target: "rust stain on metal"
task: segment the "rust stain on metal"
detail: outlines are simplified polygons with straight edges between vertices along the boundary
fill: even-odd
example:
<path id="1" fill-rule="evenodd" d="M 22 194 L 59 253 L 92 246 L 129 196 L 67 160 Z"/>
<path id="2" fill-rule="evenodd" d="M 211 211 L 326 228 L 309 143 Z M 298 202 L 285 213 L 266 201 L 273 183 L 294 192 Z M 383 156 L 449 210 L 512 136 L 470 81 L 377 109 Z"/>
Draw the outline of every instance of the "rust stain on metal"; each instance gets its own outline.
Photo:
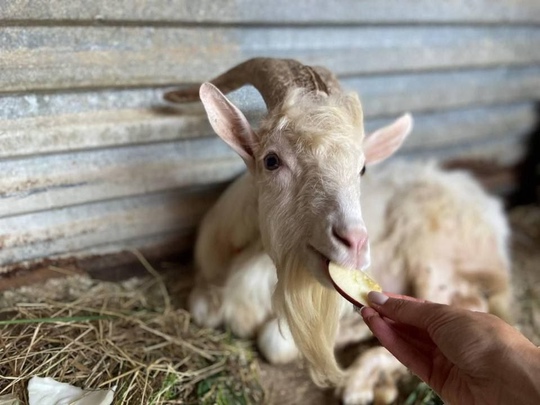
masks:
<path id="1" fill-rule="evenodd" d="M 28 179 L 14 185 L 10 188 L 4 188 L 4 191 L 0 192 L 0 198 L 20 197 L 35 194 L 42 193 L 57 189 L 63 189 L 84 186 L 89 182 L 71 182 L 69 181 L 59 182 L 48 177 L 47 179 Z"/>
<path id="2" fill-rule="evenodd" d="M 135 276 L 149 275 L 147 271 L 134 254 L 128 250 L 105 254 L 91 254 L 58 258 L 49 258 L 1 267 L 0 280 L 0 292 L 26 285 L 41 283 L 48 279 L 73 275 L 88 275 L 94 278 L 107 281 L 120 281 Z M 158 269 L 163 261 L 169 261 L 186 264 L 191 262 L 192 254 L 191 249 L 193 245 L 195 234 L 189 233 L 172 238 L 163 243 L 141 248 L 140 251 L 147 260 Z"/>
<path id="3" fill-rule="evenodd" d="M 3 267 L 4 272 L 0 274 L 0 291 L 3 291 L 23 286 L 42 282 L 48 279 L 62 277 L 69 275 L 84 274 L 84 271 L 79 268 L 76 264 L 76 259 L 72 257 L 71 258 L 53 259 L 44 259 L 37 262 L 15 264 Z"/>

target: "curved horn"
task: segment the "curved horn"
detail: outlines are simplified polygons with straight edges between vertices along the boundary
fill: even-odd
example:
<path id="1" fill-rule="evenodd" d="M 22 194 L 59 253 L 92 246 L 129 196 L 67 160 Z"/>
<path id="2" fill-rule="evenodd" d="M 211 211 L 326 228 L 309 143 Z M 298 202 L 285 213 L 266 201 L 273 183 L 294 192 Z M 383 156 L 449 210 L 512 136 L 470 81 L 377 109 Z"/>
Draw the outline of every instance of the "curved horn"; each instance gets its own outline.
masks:
<path id="1" fill-rule="evenodd" d="M 328 94 L 339 89 L 339 85 L 334 75 L 326 69 L 319 67 L 312 68 L 290 59 L 257 58 L 253 58 L 238 65 L 210 81 L 214 85 L 225 94 L 235 90 L 247 84 L 253 85 L 261 94 L 269 111 L 273 109 L 283 101 L 287 92 L 292 88 L 304 88 L 308 91 L 322 91 Z M 166 93 L 164 98 L 169 101 L 178 103 L 198 100 L 199 85 L 182 90 L 177 90 Z"/>

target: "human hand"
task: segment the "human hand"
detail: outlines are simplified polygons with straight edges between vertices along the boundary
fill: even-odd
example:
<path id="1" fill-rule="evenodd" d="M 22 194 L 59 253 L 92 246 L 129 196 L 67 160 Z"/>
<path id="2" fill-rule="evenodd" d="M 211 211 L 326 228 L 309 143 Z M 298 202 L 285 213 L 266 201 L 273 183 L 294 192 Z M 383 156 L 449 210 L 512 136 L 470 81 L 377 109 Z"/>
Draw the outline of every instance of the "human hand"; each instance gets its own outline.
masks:
<path id="1" fill-rule="evenodd" d="M 540 404 L 540 350 L 509 324 L 492 315 L 419 300 L 410 297 L 369 292 L 370 307 L 363 307 L 360 314 L 379 341 L 400 361 L 435 390 L 445 402 L 453 404 Z"/>

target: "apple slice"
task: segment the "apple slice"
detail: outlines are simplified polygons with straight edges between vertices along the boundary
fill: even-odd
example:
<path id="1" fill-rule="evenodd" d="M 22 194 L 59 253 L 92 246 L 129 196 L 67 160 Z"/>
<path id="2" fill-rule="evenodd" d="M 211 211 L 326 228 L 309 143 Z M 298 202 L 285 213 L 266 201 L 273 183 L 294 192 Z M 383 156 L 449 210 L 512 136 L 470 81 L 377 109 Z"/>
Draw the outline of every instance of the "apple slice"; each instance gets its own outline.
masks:
<path id="1" fill-rule="evenodd" d="M 358 307 L 367 306 L 367 294 L 371 291 L 377 291 L 382 292 L 382 287 L 363 271 L 354 269 L 349 269 L 342 267 L 335 263 L 330 262 L 328 268 L 331 281 L 338 292 L 346 299 L 354 305 Z"/>

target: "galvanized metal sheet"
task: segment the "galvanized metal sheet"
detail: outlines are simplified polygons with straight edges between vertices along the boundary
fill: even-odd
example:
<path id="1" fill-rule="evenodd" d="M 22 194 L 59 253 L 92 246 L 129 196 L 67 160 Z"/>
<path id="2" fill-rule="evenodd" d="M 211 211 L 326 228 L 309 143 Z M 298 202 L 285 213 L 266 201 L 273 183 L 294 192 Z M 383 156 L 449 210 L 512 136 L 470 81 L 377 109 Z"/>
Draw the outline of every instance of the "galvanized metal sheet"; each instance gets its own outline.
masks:
<path id="1" fill-rule="evenodd" d="M 534 104 L 526 104 L 508 105 L 442 112 L 438 113 L 417 115 L 414 119 L 414 125 L 413 132 L 405 142 L 401 150 L 402 154 L 419 154 L 439 156 L 443 156 L 445 150 L 454 147 L 465 149 L 471 144 L 495 142 L 500 139 L 513 139 L 519 142 L 528 134 L 537 121 L 537 116 Z M 366 124 L 366 130 L 371 131 L 389 123 L 388 119 L 383 120 L 369 121 Z"/>
<path id="2" fill-rule="evenodd" d="M 520 137 L 516 134 L 506 137 L 462 144 L 458 144 L 450 145 L 443 149 L 438 149 L 433 151 L 425 150 L 416 150 L 415 152 L 408 154 L 408 157 L 415 159 L 436 159 L 440 161 L 457 158 L 462 159 L 479 159 L 492 162 L 504 166 L 509 166 L 514 165 L 522 159 L 526 151 L 524 134 Z"/>
<path id="3" fill-rule="evenodd" d="M 22 159 L 14 159 L 0 162 L 0 172 L 5 173 L 0 179 L 0 217 L 22 213 L 57 208 L 96 201 L 153 193 L 177 188 L 212 184 L 227 181 L 239 174 L 244 168 L 242 162 L 228 146 L 214 138 L 193 140 L 188 142 L 163 143 L 58 155 L 52 155 Z"/>
<path id="4" fill-rule="evenodd" d="M 216 193 L 212 191 L 187 193 L 183 192 L 142 196 L 138 197 L 45 211 L 22 216 L 0 218 L 0 266 L 5 266 L 13 263 L 65 253 L 121 241 L 170 233 L 180 233 L 192 232 L 202 215 L 216 197 Z"/>
<path id="5" fill-rule="evenodd" d="M 25 94 L 0 97 L 0 159 L 48 153 L 63 152 L 135 144 L 172 141 L 213 135 L 200 103 L 195 103 L 179 107 L 170 107 L 161 100 L 164 89 L 130 89 L 74 92 L 47 94 Z M 535 67 L 509 69 L 505 68 L 471 71 L 443 72 L 429 72 L 406 75 L 381 75 L 344 79 L 343 86 L 361 93 L 365 116 L 369 119 L 386 116 L 395 116 L 406 111 L 420 113 L 473 106 L 540 99 L 540 68 Z M 251 87 L 230 94 L 231 100 L 246 112 L 255 126 L 264 112 L 264 104 L 259 94 Z"/>
<path id="6" fill-rule="evenodd" d="M 378 74 L 354 77 L 345 77 L 340 80 L 344 88 L 356 91 L 361 95 L 365 113 L 371 117 L 398 113 L 405 110 L 422 111 L 428 109 L 441 109 L 476 104 L 512 102 L 517 100 L 536 99 L 540 97 L 540 66 L 522 67 L 497 67 L 490 69 L 463 70 L 398 74 Z M 156 86 L 150 88 L 57 91 L 53 93 L 30 93 L 8 94 L 0 97 L 0 120 L 6 121 L 0 131 L 12 128 L 13 121 L 18 119 L 54 116 L 59 125 L 71 125 L 81 113 L 96 112 L 125 114 L 130 110 L 134 114 L 125 119 L 136 120 L 138 114 L 141 120 L 156 119 L 174 115 L 174 110 L 167 107 L 176 107 L 186 115 L 203 114 L 202 109 L 196 107 L 196 103 L 186 104 L 179 107 L 166 104 L 161 97 L 168 87 Z M 264 109 L 264 103 L 255 90 L 246 87 L 227 96 L 244 111 L 253 112 Z M 111 117 L 104 115 L 93 118 L 93 122 L 102 122 L 111 121 Z M 44 120 L 39 125 L 47 125 Z M 210 80 L 210 76 L 202 80 Z"/>
<path id="7" fill-rule="evenodd" d="M 426 22 L 495 23 L 540 22 L 540 6 L 536 0 L 432 0 L 305 0 L 296 2 L 285 0 L 222 0 L 218 1 L 206 0 L 193 1 L 185 0 L 173 1 L 151 0 L 118 0 L 113 2 L 105 0 L 96 0 L 84 3 L 84 8 L 79 2 L 60 0 L 12 0 L 3 4 L 1 19 L 12 21 L 44 20 L 61 21 L 88 21 L 99 23 L 110 21 L 115 23 L 130 22 L 140 22 L 231 23 L 311 24 L 329 23 L 340 24 L 363 23 Z"/>
<path id="8" fill-rule="evenodd" d="M 0 173 L 4 174 L 0 179 L 0 217 L 16 215 L 46 209 L 53 209 L 103 200 L 109 200 L 158 192 L 196 185 L 200 186 L 229 181 L 245 169 L 243 163 L 218 136 L 143 145 L 136 145 L 114 148 L 30 157 L 0 161 Z M 415 130 L 404 146 L 401 155 L 444 157 L 448 148 L 463 151 L 479 143 L 486 144 L 503 139 L 521 140 L 536 121 L 534 106 L 528 103 L 430 114 L 421 114 L 415 117 Z M 369 120 L 366 125 L 369 132 L 389 123 L 389 119 Z M 515 162 L 520 155 L 511 154 L 504 162 Z"/>
<path id="9" fill-rule="evenodd" d="M 63 115 L 24 119 L 0 121 L 0 159 L 47 153 L 75 151 L 81 150 L 133 144 L 142 144 L 178 140 L 210 135 L 212 131 L 206 117 L 199 106 L 197 114 L 163 114 L 141 109 L 102 111 L 72 115 Z"/>
<path id="10" fill-rule="evenodd" d="M 360 94 L 366 116 L 371 117 L 378 117 L 399 114 L 405 111 L 418 112 L 437 111 L 474 106 L 509 103 L 519 101 L 540 99 L 540 68 L 535 66 L 523 68 L 503 68 L 474 70 L 472 71 L 464 70 L 437 72 L 429 72 L 395 75 L 376 75 L 342 80 L 344 87 L 355 90 Z"/>
<path id="11" fill-rule="evenodd" d="M 0 42 L 2 46 L 0 89 L 6 92 L 68 88 L 134 86 L 196 82 L 200 82 L 243 60 L 255 56 L 294 57 L 306 63 L 324 65 L 341 75 L 455 68 L 540 63 L 540 27 L 451 27 L 421 26 L 399 27 L 267 27 L 217 28 L 127 27 L 99 27 L 48 27 L 0 27 Z"/>

